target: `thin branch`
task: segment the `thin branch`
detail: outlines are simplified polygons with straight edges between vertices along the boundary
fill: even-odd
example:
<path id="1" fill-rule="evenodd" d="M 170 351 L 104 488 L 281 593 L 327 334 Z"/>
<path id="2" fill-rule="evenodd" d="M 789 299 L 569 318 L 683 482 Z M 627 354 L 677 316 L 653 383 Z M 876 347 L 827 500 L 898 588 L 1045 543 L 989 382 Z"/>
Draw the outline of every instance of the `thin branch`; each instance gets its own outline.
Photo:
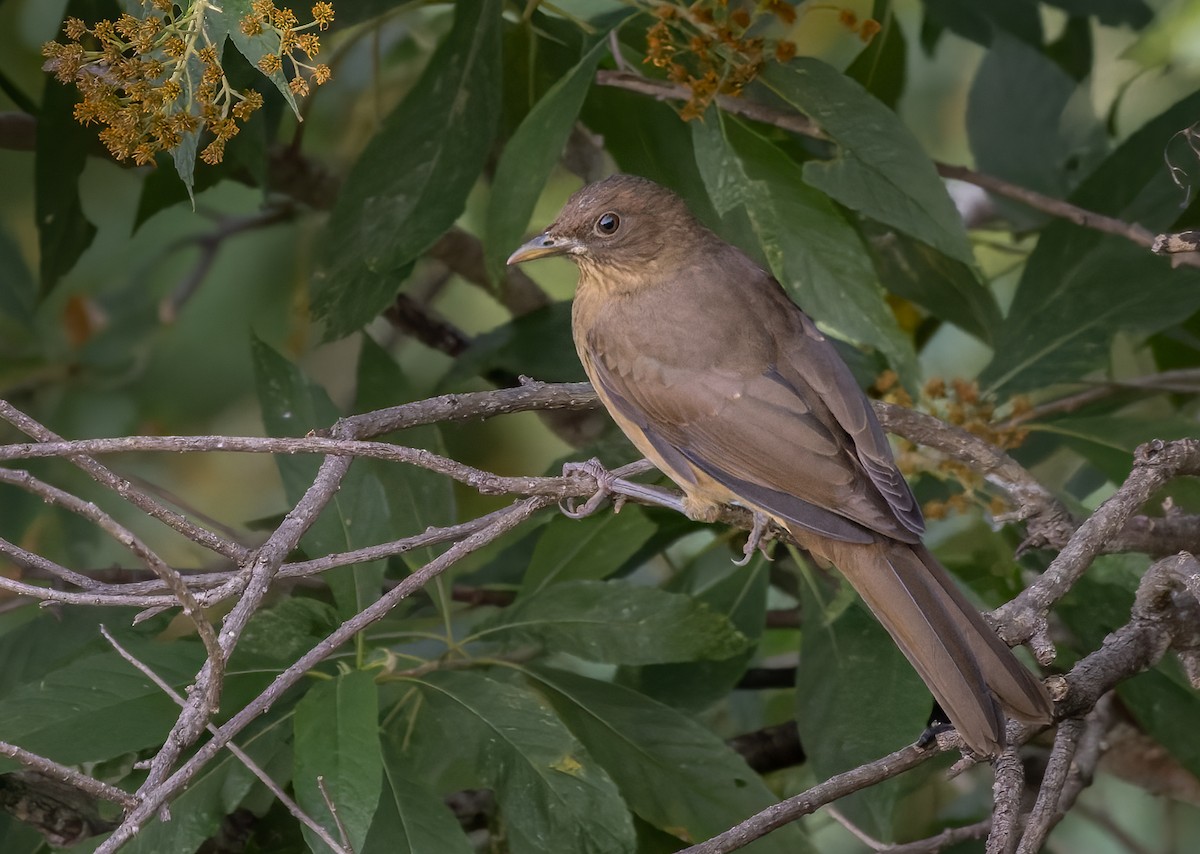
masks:
<path id="1" fill-rule="evenodd" d="M 199 248 L 200 255 L 188 273 L 159 304 L 159 321 L 164 324 L 174 323 L 180 310 L 200 288 L 216 261 L 225 242 L 234 237 L 252 231 L 265 228 L 290 220 L 296 216 L 297 210 L 291 203 L 277 204 L 251 216 L 222 218 L 215 229 L 209 232 L 182 238 L 166 248 L 162 254 L 167 257 L 184 248 L 194 245 Z"/>
<path id="2" fill-rule="evenodd" d="M 936 854 L 944 849 L 966 841 L 983 838 L 989 834 L 991 829 L 991 818 L 989 817 L 972 824 L 949 828 L 931 837 L 906 843 L 891 845 L 879 850 L 883 854 Z"/>
<path id="3" fill-rule="evenodd" d="M 209 657 L 197 675 L 196 687 L 162 747 L 151 762 L 147 778 L 137 792 L 143 804 L 161 788 L 175 762 L 203 731 L 212 716 L 202 699 L 217 680 L 247 625 L 260 606 L 280 565 L 338 490 L 352 460 L 344 457 L 327 457 L 322 463 L 312 484 L 292 510 L 257 551 L 248 571 L 249 580 L 239 599 L 223 622 L 219 638 L 220 649 L 218 655 Z M 155 811 L 165 803 L 165 798 L 155 803 Z M 128 817 L 121 827 L 129 825 Z"/>
<path id="4" fill-rule="evenodd" d="M 327 830 L 306 813 L 249 755 L 235 743 L 231 741 L 225 746 L 280 802 L 291 814 L 308 827 L 324 841 L 335 854 L 350 854 L 331 837 Z M 135 657 L 114 638 L 104 625 L 100 625 L 100 632 L 120 657 L 144 675 L 178 705 L 182 708 L 186 707 L 186 700 L 151 668 Z M 210 723 L 205 728 L 212 733 L 216 733 L 216 727 Z M 129 807 L 134 801 L 131 795 Z"/>
<path id="5" fill-rule="evenodd" d="M 318 789 L 339 833 L 343 848 L 350 848 L 349 836 L 336 804 L 332 798 L 325 783 L 325 779 L 323 775 L 318 775 L 316 781 Z"/>
<path id="6" fill-rule="evenodd" d="M 215 632 L 179 574 L 130 530 L 92 503 L 43 482 L 24 471 L 0 468 L 0 481 L 19 486 L 40 497 L 47 502 L 71 511 L 92 522 L 143 561 L 171 591 L 185 614 L 195 627 L 210 656 L 218 650 Z M 215 681 L 205 698 L 212 711 L 216 711 L 220 685 Z M 85 589 L 95 585 L 87 583 Z"/>
<path id="7" fill-rule="evenodd" d="M 1049 416 L 1074 412 L 1088 405 L 1123 392 L 1147 394 L 1175 393 L 1194 394 L 1200 391 L 1200 370 L 1188 368 L 1160 372 L 1122 380 L 1111 380 L 1092 384 L 1083 390 L 1038 404 L 996 425 L 997 430 L 1005 430 Z"/>
<path id="8" fill-rule="evenodd" d="M 1037 798 L 1018 848 L 1018 854 L 1036 854 L 1043 849 L 1050 832 L 1074 805 L 1080 793 L 1091 784 L 1094 773 L 1106 745 L 1106 739 L 1114 718 L 1114 696 L 1110 693 L 1104 695 L 1084 720 L 1072 719 L 1060 724 Z"/>
<path id="9" fill-rule="evenodd" d="M 100 484 L 110 489 L 141 511 L 163 523 L 194 542 L 229 559 L 237 564 L 241 564 L 248 558 L 249 550 L 239 544 L 233 543 L 193 523 L 182 515 L 162 505 L 136 488 L 128 481 L 88 457 L 68 457 L 69 461 L 84 471 Z M 31 437 L 41 442 L 58 441 L 62 438 L 4 400 L 0 400 L 0 417 Z"/>
<path id="10" fill-rule="evenodd" d="M 78 790 L 94 798 L 112 802 L 127 810 L 133 807 L 136 801 L 134 796 L 118 788 L 83 774 L 71 768 L 0 740 L 0 756 L 5 756 L 52 779 Z"/>
<path id="11" fill-rule="evenodd" d="M 437 423 L 483 419 L 522 411 L 559 409 L 576 411 L 595 409 L 601 405 L 590 384 L 586 382 L 555 384 L 530 381 L 518 387 L 460 394 L 449 394 L 344 418 L 340 422 L 348 438 L 367 439 L 416 426 Z M 330 431 L 317 429 L 315 435 L 328 437 Z"/>
<path id="12" fill-rule="evenodd" d="M 1133 470 L 1117 492 L 1102 504 L 1074 533 L 1044 573 L 1018 596 L 995 612 L 994 616 L 1004 627 L 1003 635 L 1010 644 L 1032 641 L 1034 653 L 1043 664 L 1052 660 L 1054 652 L 1046 633 L 1048 610 L 1070 589 L 1103 548 L 1119 534 L 1133 515 L 1158 488 L 1176 476 L 1200 474 L 1200 440 L 1154 441 L 1135 450 Z"/>

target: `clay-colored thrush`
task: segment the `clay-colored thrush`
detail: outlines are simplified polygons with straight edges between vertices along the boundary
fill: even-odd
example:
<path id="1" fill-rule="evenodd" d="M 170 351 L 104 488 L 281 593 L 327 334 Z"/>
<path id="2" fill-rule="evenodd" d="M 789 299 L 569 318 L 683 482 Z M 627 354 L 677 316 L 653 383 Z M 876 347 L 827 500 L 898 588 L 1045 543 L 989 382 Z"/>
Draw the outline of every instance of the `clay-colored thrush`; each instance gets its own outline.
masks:
<path id="1" fill-rule="evenodd" d="M 711 521 L 720 504 L 737 504 L 779 523 L 805 548 L 839 568 L 896 641 L 971 750 L 989 756 L 1005 745 L 1003 709 L 1026 721 L 1048 723 L 1053 709 L 1045 688 L 1015 657 L 920 541 L 925 523 L 912 492 L 895 465 L 890 446 L 870 404 L 834 348 L 768 272 L 699 223 L 677 195 L 645 178 L 619 175 L 581 189 L 571 197 L 554 223 L 508 258 L 509 265 L 556 254 L 575 260 L 581 273 L 573 308 L 573 332 L 578 354 L 603 404 L 636 447 L 682 488 L 690 517 Z"/>

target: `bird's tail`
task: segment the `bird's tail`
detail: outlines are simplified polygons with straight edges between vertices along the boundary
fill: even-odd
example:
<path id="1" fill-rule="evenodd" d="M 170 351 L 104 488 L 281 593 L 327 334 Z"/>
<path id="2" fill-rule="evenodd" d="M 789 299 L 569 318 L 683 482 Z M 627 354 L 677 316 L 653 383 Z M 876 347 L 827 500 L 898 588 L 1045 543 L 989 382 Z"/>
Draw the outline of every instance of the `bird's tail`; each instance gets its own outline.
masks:
<path id="1" fill-rule="evenodd" d="M 848 579 L 915 668 L 966 743 L 975 752 L 991 756 L 1005 746 L 1004 710 L 1031 723 L 1049 723 L 1054 708 L 1043 684 L 1024 667 L 955 584 L 952 578 L 923 545 L 888 540 L 870 544 L 855 544 L 814 537 L 811 533 L 796 530 L 793 534 L 814 553 L 831 561 Z"/>

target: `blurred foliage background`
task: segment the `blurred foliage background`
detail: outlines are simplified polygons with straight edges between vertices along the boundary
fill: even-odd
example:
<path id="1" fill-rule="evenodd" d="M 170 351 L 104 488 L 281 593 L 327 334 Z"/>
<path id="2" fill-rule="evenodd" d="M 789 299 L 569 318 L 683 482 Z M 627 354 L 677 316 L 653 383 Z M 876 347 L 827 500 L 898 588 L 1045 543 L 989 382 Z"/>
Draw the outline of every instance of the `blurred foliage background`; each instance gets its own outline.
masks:
<path id="1" fill-rule="evenodd" d="M 846 0 L 799 3 L 670 3 L 340 0 L 320 50 L 333 78 L 291 106 L 231 41 L 222 60 L 228 79 L 265 97 L 216 165 L 118 164 L 70 113 L 78 92 L 44 71 L 43 42 L 60 39 L 68 15 L 91 22 L 143 7 L 100 0 L 0 0 L 0 395 L 67 438 L 158 434 L 301 435 L 344 414 L 448 392 L 582 378 L 567 331 L 574 270 L 559 260 L 508 273 L 501 262 L 524 236 L 547 225 L 573 189 L 619 169 L 646 175 L 677 189 L 710 226 L 766 262 L 801 304 L 837 337 L 863 385 L 1016 447 L 1011 453 L 1083 516 L 1123 482 L 1137 443 L 1195 435 L 1200 361 L 1200 276 L 1192 258 L 1162 259 L 1127 237 L 1196 227 L 1200 2 L 1137 0 Z M 928 715 L 928 696 L 884 636 L 835 579 L 787 556 L 734 571 L 738 536 L 632 507 L 579 522 L 548 517 L 456 567 L 448 583 L 387 620 L 310 691 L 290 698 L 254 733 L 282 783 L 328 758 L 313 743 L 340 691 L 380 711 L 339 725 L 368 732 L 368 748 L 343 747 L 345 776 L 370 780 L 351 811 L 356 850 L 385 850 L 407 827 L 414 851 L 669 851 L 722 829 L 769 802 L 912 740 Z M 185 686 L 200 647 L 163 616 L 129 629 L 129 614 L 82 608 L 40 610 L 0 592 L 0 737 L 134 786 L 133 760 L 156 745 L 175 715 L 165 699 L 132 689 L 92 709 L 80 675 L 124 667 L 97 638 L 97 623 L 119 624 Z M 1121 690 L 1128 740 L 1050 841 L 1054 852 L 1172 852 L 1200 845 L 1198 699 L 1174 664 L 1164 664 Z M 992 523 L 998 506 L 979 480 L 903 444 L 899 455 L 931 517 L 929 543 L 989 607 L 1012 597 L 1054 555 L 1037 550 L 1013 561 L 1021 531 Z M 122 473 L 253 545 L 295 499 L 297 470 L 260 455 L 126 455 L 114 463 Z M 565 458 L 628 462 L 634 452 L 602 417 L 523 414 L 398 437 L 498 474 L 556 473 Z M 213 771 L 194 822 L 157 825 L 129 847 L 157 851 L 306 849 L 293 821 L 228 760 Z M 842 812 L 878 839 L 917 838 L 988 814 L 989 779 L 978 771 L 948 783 L 932 767 L 855 797 Z M 16 489 L 0 489 L 0 536 L 82 572 L 119 573 L 130 558 L 98 530 Z M 354 611 L 344 591 L 319 586 L 281 592 L 264 614 L 290 642 L 260 630 L 245 642 L 247 686 L 258 685 Z M 357 534 L 382 540 L 472 518 L 505 502 L 429 476 L 371 471 L 387 517 Z M 1125 621 L 1144 555 L 1102 557 L 1056 613 L 1063 667 Z M 58 485 L 103 504 L 181 569 L 220 568 L 207 553 L 126 508 L 65 462 L 27 466 Z M 630 646 L 556 627 L 522 635 L 517 617 L 617 612 L 624 597 L 664 617 Z M 936 178 L 932 159 L 1107 215 L 1128 226 L 1126 237 L 1067 223 L 1051 209 Z M 758 778 L 719 740 L 796 719 L 809 761 Z M 543 762 L 532 737 L 498 756 L 488 727 L 535 725 L 553 732 L 552 748 L 596 760 L 576 789 L 512 770 Z M 821 814 L 751 849 L 860 851 L 864 843 Z M 811 139 L 713 105 L 717 90 L 817 121 L 831 139 Z M 468 837 L 437 799 L 459 789 L 494 789 L 498 805 Z M 665 101 L 595 79 L 597 69 L 687 84 L 685 98 Z M 46 845 L 28 825 L 0 815 L 0 851 L 37 851 Z M 736 690 L 747 668 L 797 669 L 794 688 Z M 511 609 L 450 602 L 450 585 L 518 594 Z M 1195 484 L 1177 482 L 1150 512 L 1200 511 Z M 411 662 L 458 663 L 417 677 L 380 663 L 384 650 Z M 423 560 L 391 560 L 366 597 Z M 226 0 L 213 16 L 246 15 L 249 2 Z M 0 562 L 0 573 L 45 584 L 18 564 Z M 424 825 L 406 811 L 415 803 L 441 813 Z M 241 849 L 212 841 L 237 823 Z M 277 4 L 311 20 L 306 3 Z M 765 629 L 768 611 L 793 617 Z"/>

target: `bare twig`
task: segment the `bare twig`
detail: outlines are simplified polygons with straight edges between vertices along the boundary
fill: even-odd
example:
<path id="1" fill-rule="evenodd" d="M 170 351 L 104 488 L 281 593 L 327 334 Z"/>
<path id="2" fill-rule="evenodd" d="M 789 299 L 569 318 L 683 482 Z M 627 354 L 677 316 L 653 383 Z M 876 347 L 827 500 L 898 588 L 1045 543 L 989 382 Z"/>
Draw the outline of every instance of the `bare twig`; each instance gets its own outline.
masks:
<path id="1" fill-rule="evenodd" d="M 967 825 L 949 828 L 931 837 L 906 843 L 892 845 L 881 849 L 881 854 L 936 854 L 946 848 L 970 840 L 983 838 L 989 834 L 991 829 L 991 817 Z"/>
<path id="2" fill-rule="evenodd" d="M 216 636 L 202 609 L 178 573 L 131 531 L 95 505 L 41 481 L 26 472 L 0 468 L 0 481 L 17 485 L 41 497 L 44 501 L 67 509 L 94 523 L 145 563 L 166 585 L 178 602 L 184 613 L 193 624 L 210 655 L 217 651 Z M 219 682 L 213 682 L 205 699 L 212 712 L 216 711 L 220 687 Z M 63 580 L 70 580 L 77 574 L 69 573 Z M 90 583 L 83 585 L 85 589 L 96 586 Z"/>
<path id="3" fill-rule="evenodd" d="M 180 514 L 160 504 L 134 487 L 128 480 L 119 476 L 90 458 L 84 457 L 68 457 L 69 461 L 83 470 L 100 484 L 110 489 L 141 511 L 167 525 L 194 542 L 239 564 L 246 560 L 249 550 L 238 544 L 230 542 L 195 524 Z M 60 437 L 4 400 L 0 400 L 0 416 L 15 427 L 38 441 L 61 441 Z"/>
<path id="4" fill-rule="evenodd" d="M 118 804 L 124 809 L 130 809 L 136 802 L 134 796 L 122 790 L 49 759 L 35 754 L 16 746 L 0 741 L 0 755 L 5 756 L 52 779 L 74 788 L 92 797 Z"/>
<path id="5" fill-rule="evenodd" d="M 348 833 L 335 802 L 332 798 L 325 783 L 325 779 L 323 775 L 318 775 L 316 779 L 317 787 L 338 831 L 341 842 L 343 848 L 350 849 Z"/>
<path id="6" fill-rule="evenodd" d="M 226 747 L 255 777 L 267 787 L 290 813 L 308 827 L 326 843 L 335 854 L 348 854 L 319 823 L 306 813 L 248 754 L 234 742 L 230 741 Z M 186 707 L 186 701 L 164 680 L 150 667 L 135 657 L 118 642 L 102 624 L 99 631 L 120 657 L 144 675 L 178 705 L 182 708 Z M 209 722 L 206 727 L 209 732 L 216 733 L 216 727 Z M 129 806 L 134 802 L 131 795 Z"/>
<path id="7" fill-rule="evenodd" d="M 1085 719 L 1071 719 L 1060 723 L 1036 802 L 1030 814 L 1018 849 L 1018 854 L 1036 854 L 1041 851 L 1050 832 L 1073 806 L 1079 794 L 1089 785 L 1102 753 L 1105 739 L 1113 720 L 1113 698 L 1111 693 L 1103 696 Z"/>
<path id="8" fill-rule="evenodd" d="M 1159 487 L 1176 476 L 1200 473 L 1200 440 L 1180 440 L 1168 443 L 1157 441 L 1139 447 L 1135 453 L 1133 470 L 1125 483 L 1080 526 L 1044 573 L 1012 601 L 997 610 L 995 617 L 1004 627 L 1003 633 L 1010 644 L 1030 641 L 1035 654 L 1042 663 L 1049 663 L 1055 652 L 1046 634 L 1046 618 L 1050 608 L 1066 593 L 1104 547 L 1118 535 L 1133 515 Z"/>
<path id="9" fill-rule="evenodd" d="M 159 304 L 159 321 L 165 324 L 174 323 L 180 310 L 202 285 L 216 260 L 224 243 L 235 236 L 281 223 L 291 219 L 296 215 L 296 208 L 290 204 L 277 204 L 251 216 L 223 218 L 211 232 L 182 238 L 166 248 L 163 254 L 168 256 L 191 245 L 199 247 L 200 255 L 188 273 Z"/>
<path id="10" fill-rule="evenodd" d="M 940 749 L 925 749 L 909 746 L 879 759 L 833 777 L 799 794 L 766 809 L 711 839 L 684 849 L 682 854 L 725 854 L 739 849 L 759 838 L 844 796 L 892 778 L 921 764 L 938 753 Z"/>

